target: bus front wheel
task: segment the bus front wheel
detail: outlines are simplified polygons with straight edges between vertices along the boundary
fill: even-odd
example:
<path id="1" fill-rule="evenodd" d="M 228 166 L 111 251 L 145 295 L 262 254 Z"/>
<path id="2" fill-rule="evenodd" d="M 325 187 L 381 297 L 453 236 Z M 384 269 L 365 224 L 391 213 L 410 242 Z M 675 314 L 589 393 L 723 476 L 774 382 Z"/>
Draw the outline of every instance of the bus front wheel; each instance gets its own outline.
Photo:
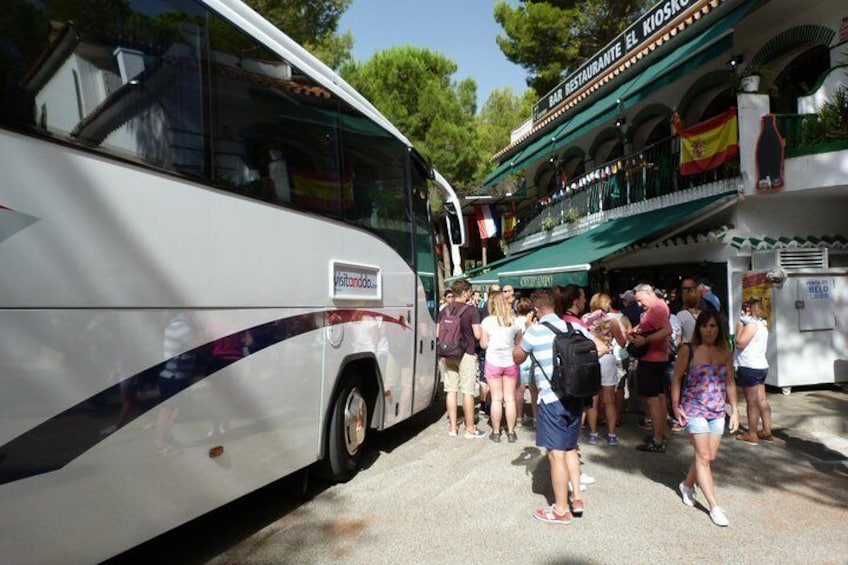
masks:
<path id="1" fill-rule="evenodd" d="M 368 404 L 361 378 L 355 377 L 347 380 L 340 390 L 334 401 L 330 418 L 325 465 L 325 475 L 332 480 L 343 482 L 350 480 L 359 469 L 367 437 L 369 422 Z"/>

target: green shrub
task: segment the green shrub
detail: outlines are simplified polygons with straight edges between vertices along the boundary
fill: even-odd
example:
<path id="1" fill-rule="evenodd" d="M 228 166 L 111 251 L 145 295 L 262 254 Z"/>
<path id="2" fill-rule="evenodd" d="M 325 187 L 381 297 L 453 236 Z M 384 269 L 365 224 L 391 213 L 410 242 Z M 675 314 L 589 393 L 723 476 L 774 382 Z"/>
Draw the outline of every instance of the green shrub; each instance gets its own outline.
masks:
<path id="1" fill-rule="evenodd" d="M 841 140 L 848 140 L 848 89 L 842 88 L 835 93 L 832 101 L 825 103 L 817 115 L 808 119 L 804 122 L 803 139 L 805 145 L 824 143 Z"/>

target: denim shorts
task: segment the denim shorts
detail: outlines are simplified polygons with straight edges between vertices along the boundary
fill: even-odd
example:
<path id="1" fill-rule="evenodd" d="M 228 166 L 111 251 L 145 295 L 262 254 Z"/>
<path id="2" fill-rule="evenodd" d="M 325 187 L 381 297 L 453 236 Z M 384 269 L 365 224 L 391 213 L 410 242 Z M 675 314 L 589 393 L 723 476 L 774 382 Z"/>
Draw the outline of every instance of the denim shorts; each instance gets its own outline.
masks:
<path id="1" fill-rule="evenodd" d="M 568 408 L 561 402 L 544 403 L 540 402 L 538 406 L 538 417 L 536 433 L 536 446 L 551 450 L 568 451 L 576 448 L 579 434 L 579 426 L 583 410 L 579 408 L 577 403 L 570 401 Z"/>
<path id="2" fill-rule="evenodd" d="M 687 431 L 691 434 L 701 434 L 708 433 L 716 435 L 723 435 L 725 427 L 725 419 L 724 417 L 708 420 L 702 417 L 691 417 L 687 419 Z"/>
<path id="3" fill-rule="evenodd" d="M 737 368 L 736 375 L 737 384 L 742 387 L 752 387 L 764 384 L 768 373 L 768 369 L 756 369 L 741 366 Z"/>

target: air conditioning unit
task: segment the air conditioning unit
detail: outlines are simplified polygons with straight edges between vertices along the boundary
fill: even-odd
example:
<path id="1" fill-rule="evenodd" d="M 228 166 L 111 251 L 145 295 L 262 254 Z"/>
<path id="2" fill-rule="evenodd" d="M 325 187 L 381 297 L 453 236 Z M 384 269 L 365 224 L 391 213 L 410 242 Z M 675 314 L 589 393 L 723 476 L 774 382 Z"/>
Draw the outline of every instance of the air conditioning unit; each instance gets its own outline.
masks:
<path id="1" fill-rule="evenodd" d="M 825 269 L 829 267 L 828 248 L 795 248 L 793 249 L 779 249 L 760 251 L 753 251 L 752 256 L 752 271 L 767 271 L 780 268 L 788 272 L 809 269 Z"/>

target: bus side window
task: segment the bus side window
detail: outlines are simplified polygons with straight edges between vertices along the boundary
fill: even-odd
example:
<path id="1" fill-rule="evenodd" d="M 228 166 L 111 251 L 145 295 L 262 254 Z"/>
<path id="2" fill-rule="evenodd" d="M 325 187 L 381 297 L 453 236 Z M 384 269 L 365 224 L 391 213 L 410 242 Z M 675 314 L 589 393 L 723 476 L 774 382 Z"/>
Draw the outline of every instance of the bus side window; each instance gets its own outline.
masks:
<path id="1" fill-rule="evenodd" d="M 291 202 L 291 188 L 287 161 L 283 158 L 283 152 L 279 150 L 273 149 L 269 151 L 268 177 L 277 199 L 280 202 Z"/>

